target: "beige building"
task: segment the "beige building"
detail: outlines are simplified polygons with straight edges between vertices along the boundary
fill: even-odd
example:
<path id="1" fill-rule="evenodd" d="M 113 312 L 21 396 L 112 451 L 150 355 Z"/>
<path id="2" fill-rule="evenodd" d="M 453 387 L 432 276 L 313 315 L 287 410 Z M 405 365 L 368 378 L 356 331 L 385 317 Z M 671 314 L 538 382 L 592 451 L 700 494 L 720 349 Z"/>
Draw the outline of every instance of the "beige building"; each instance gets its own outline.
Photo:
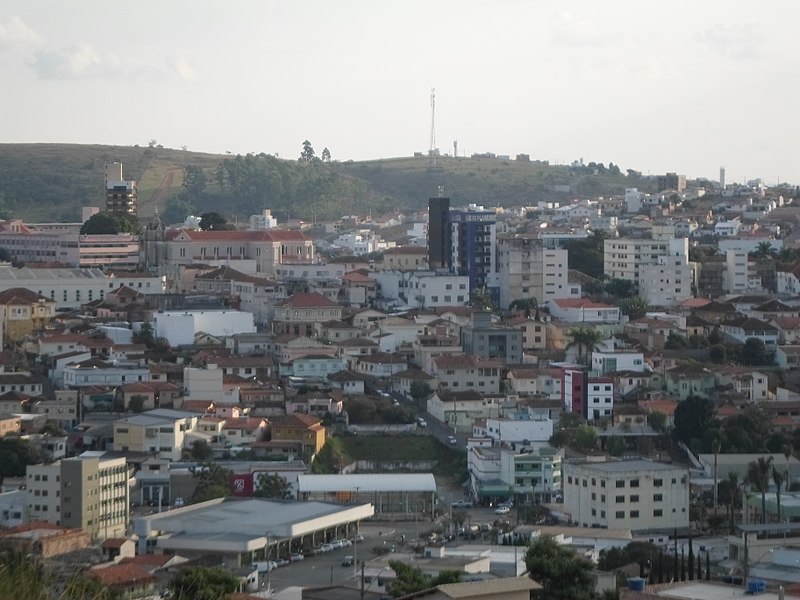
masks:
<path id="1" fill-rule="evenodd" d="M 274 309 L 273 324 L 273 332 L 280 334 L 289 334 L 297 336 L 313 336 L 316 324 L 334 320 L 341 321 L 343 307 L 335 303 L 319 293 L 298 293 L 279 303 Z"/>
<path id="2" fill-rule="evenodd" d="M 472 390 L 482 393 L 498 393 L 500 389 L 500 363 L 493 359 L 481 359 L 474 355 L 443 355 L 434 359 L 434 374 L 441 388 L 451 391 L 463 391 Z"/>
<path id="3" fill-rule="evenodd" d="M 114 421 L 114 450 L 121 452 L 133 451 L 149 453 L 157 457 L 175 461 L 180 460 L 188 432 L 193 431 L 202 415 L 188 412 L 164 409 L 157 409 L 127 418 Z"/>
<path id="4" fill-rule="evenodd" d="M 641 531 L 661 530 L 668 531 L 689 526 L 689 477 L 687 468 L 642 459 L 634 460 L 612 460 L 600 462 L 566 462 L 562 464 L 563 478 L 564 511 L 572 521 L 580 526 Z"/>
<path id="5" fill-rule="evenodd" d="M 580 286 L 569 286 L 568 277 L 568 250 L 547 248 L 543 247 L 542 241 L 532 237 L 506 236 L 497 236 L 497 274 L 500 293 L 499 301 L 501 308 L 506 309 L 513 300 L 535 299 L 541 304 L 550 299 L 576 297 L 580 297 Z"/>
<path id="6" fill-rule="evenodd" d="M 103 452 L 86 452 L 79 456 L 62 460 L 48 465 L 31 465 L 26 469 L 27 491 L 30 519 L 43 520 L 57 525 L 84 530 L 93 538 L 105 538 L 125 536 L 129 514 L 128 473 L 125 457 L 106 457 Z"/>

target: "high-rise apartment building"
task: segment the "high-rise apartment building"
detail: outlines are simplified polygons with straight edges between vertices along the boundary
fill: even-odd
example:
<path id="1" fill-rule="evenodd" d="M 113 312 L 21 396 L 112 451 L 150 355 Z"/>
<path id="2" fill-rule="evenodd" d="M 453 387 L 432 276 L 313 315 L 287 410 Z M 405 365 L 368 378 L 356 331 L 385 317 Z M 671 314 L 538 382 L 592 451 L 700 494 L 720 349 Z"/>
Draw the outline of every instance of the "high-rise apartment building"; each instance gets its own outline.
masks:
<path id="1" fill-rule="evenodd" d="M 113 213 L 126 214 L 133 216 L 137 216 L 137 185 L 136 181 L 123 179 L 122 166 L 122 162 L 114 162 L 106 165 L 105 183 L 106 189 L 106 210 Z"/>
<path id="2" fill-rule="evenodd" d="M 429 198 L 428 256 L 429 269 L 450 269 L 451 263 L 451 246 L 449 214 L 450 210 L 450 199 L 442 197 Z"/>
<path id="3" fill-rule="evenodd" d="M 61 460 L 48 465 L 32 465 L 27 468 L 27 484 L 28 506 L 31 519 L 44 520 L 65 527 L 82 529 L 94 538 L 107 538 L 125 536 L 129 513 L 128 474 L 125 457 L 106 457 L 104 452 L 85 452 L 79 456 Z"/>
<path id="4" fill-rule="evenodd" d="M 579 297 L 579 289 L 572 290 L 568 283 L 568 251 L 564 249 L 546 248 L 541 240 L 524 236 L 497 236 L 497 278 L 499 290 L 499 308 L 506 309 L 513 300 L 521 300 L 535 298 L 539 305 L 544 305 L 548 299 Z"/>

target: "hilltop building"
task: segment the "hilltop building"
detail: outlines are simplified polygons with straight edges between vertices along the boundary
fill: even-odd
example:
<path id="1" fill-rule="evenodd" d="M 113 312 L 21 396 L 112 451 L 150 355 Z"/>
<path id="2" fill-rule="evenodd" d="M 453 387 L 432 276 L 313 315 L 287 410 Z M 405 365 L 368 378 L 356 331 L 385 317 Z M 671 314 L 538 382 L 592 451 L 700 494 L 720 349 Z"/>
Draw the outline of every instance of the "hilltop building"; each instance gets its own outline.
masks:
<path id="1" fill-rule="evenodd" d="M 137 200 L 137 181 L 129 180 L 123 178 L 122 162 L 115 162 L 106 165 L 105 179 L 106 195 L 106 211 L 114 213 L 125 214 L 136 217 L 138 211 Z"/>

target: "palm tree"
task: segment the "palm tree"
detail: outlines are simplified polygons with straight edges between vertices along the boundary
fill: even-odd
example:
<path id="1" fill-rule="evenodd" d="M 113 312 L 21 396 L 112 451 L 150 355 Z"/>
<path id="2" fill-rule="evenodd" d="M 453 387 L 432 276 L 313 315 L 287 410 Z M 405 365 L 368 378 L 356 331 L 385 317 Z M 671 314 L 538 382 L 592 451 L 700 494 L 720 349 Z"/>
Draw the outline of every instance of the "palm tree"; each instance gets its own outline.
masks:
<path id="1" fill-rule="evenodd" d="M 776 487 L 776 499 L 777 505 L 778 523 L 782 522 L 781 513 L 781 487 L 784 481 L 783 474 L 777 469 L 773 467 L 772 472 L 772 478 L 774 483 Z"/>
<path id="2" fill-rule="evenodd" d="M 731 498 L 730 517 L 730 532 L 733 532 L 734 528 L 735 511 L 739 489 L 739 485 L 738 474 L 735 472 L 728 472 L 728 485 Z"/>
<path id="3" fill-rule="evenodd" d="M 714 467 L 713 500 L 713 506 L 714 516 L 716 517 L 718 505 L 718 455 L 721 449 L 721 441 L 719 437 L 716 437 L 713 442 L 712 447 L 714 455 Z"/>
<path id="4" fill-rule="evenodd" d="M 776 253 L 769 241 L 765 241 L 759 243 L 756 249 L 753 253 L 754 257 L 758 259 L 762 259 L 770 257 L 774 257 Z"/>
<path id="5" fill-rule="evenodd" d="M 785 475 L 784 480 L 784 484 L 786 487 L 787 494 L 790 491 L 791 483 L 789 472 L 789 460 L 792 455 L 792 446 L 789 444 L 784 444 L 782 449 L 786 462 Z"/>
<path id="6" fill-rule="evenodd" d="M 762 524 L 766 524 L 766 494 L 769 484 L 769 478 L 772 468 L 773 456 L 767 458 L 759 457 L 757 461 L 749 463 L 748 468 L 747 477 L 753 487 L 757 491 L 761 493 L 762 503 Z"/>
<path id="7" fill-rule="evenodd" d="M 574 347 L 578 349 L 578 362 L 584 364 L 588 364 L 588 358 L 592 351 L 596 349 L 599 343 L 603 338 L 603 334 L 598 330 L 582 326 L 569 329 L 568 335 L 571 339 L 570 343 L 567 345 L 567 349 Z"/>

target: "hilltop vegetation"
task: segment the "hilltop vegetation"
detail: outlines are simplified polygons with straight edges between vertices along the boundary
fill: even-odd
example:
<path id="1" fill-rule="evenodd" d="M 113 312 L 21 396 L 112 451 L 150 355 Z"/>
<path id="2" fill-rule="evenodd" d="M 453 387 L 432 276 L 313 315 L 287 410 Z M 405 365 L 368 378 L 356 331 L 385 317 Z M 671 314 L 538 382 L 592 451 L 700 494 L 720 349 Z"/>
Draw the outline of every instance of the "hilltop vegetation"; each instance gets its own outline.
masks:
<path id="1" fill-rule="evenodd" d="M 139 216 L 147 218 L 157 211 L 173 222 L 212 210 L 235 222 L 268 207 L 281 222 L 291 218 L 324 219 L 348 214 L 424 208 L 441 185 L 457 206 L 473 203 L 495 206 L 530 205 L 540 200 L 618 194 L 631 185 L 647 190 L 649 184 L 634 173 L 625 176 L 616 169 L 573 168 L 542 163 L 491 158 L 439 157 L 436 169 L 431 170 L 425 157 L 336 162 L 324 150 L 322 160 L 303 149 L 304 159 L 286 160 L 266 154 L 239 156 L 209 154 L 163 148 L 152 142 L 146 147 L 55 144 L 0 144 L 0 217 L 16 216 L 31 221 L 79 221 L 81 206 L 104 206 L 104 165 L 115 160 L 123 163 L 124 177 L 139 181 Z"/>

